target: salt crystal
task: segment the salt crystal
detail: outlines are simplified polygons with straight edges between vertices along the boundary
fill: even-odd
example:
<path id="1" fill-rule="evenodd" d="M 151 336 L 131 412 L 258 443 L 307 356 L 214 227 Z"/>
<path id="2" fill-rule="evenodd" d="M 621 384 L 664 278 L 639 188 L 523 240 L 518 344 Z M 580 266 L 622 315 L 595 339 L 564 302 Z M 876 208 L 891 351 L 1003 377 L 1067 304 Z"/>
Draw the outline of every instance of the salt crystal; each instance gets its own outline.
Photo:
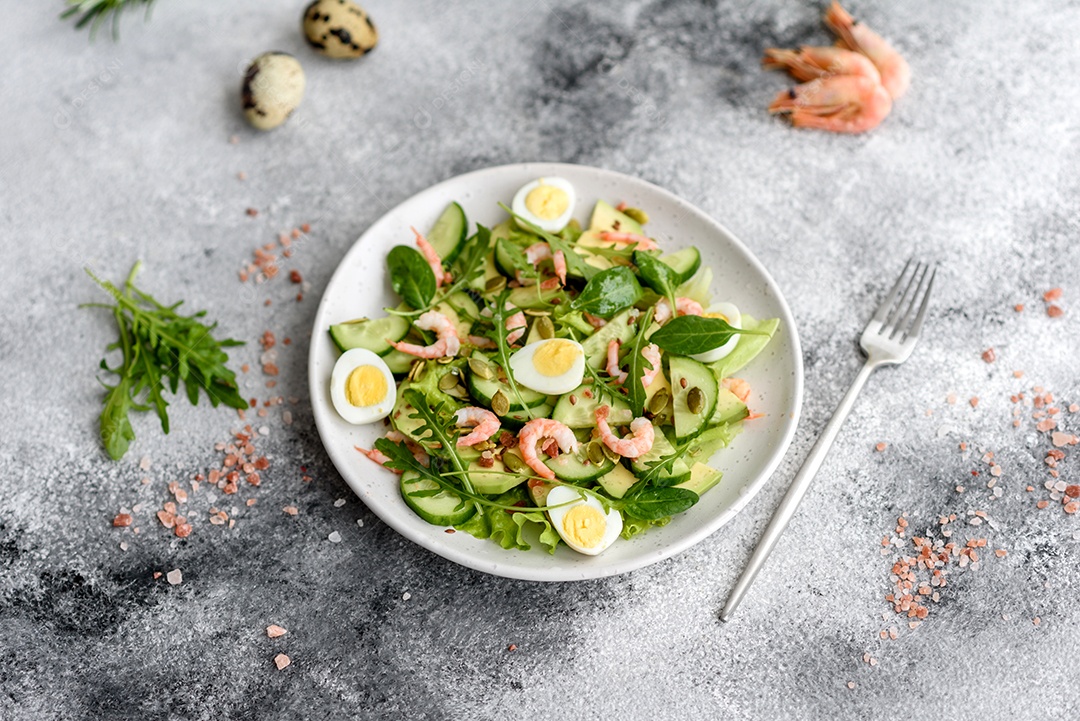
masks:
<path id="1" fill-rule="evenodd" d="M 151 460 L 149 456 L 143 456 L 139 462 L 139 468 L 144 471 L 148 471 L 151 466 Z"/>
<path id="2" fill-rule="evenodd" d="M 331 543 L 339 543 L 342 539 L 338 531 L 334 531 L 329 534 L 328 539 Z"/>
<path id="3" fill-rule="evenodd" d="M 285 654 L 279 654 L 274 658 L 274 662 L 278 670 L 282 670 L 291 664 L 291 659 Z"/>
<path id="4" fill-rule="evenodd" d="M 118 545 L 122 551 L 127 551 L 129 547 L 127 542 L 122 542 Z"/>
<path id="5" fill-rule="evenodd" d="M 363 527 L 364 526 L 364 522 L 363 519 L 357 519 L 357 524 L 359 527 Z"/>
<path id="6" fill-rule="evenodd" d="M 1064 492 L 1068 485 L 1065 481 L 1059 480 L 1054 484 L 1053 488 L 1055 491 Z"/>
<path id="7" fill-rule="evenodd" d="M 270 624 L 266 629 L 266 633 L 269 638 L 277 638 L 282 636 L 288 633 L 287 629 L 275 624 Z"/>
<path id="8" fill-rule="evenodd" d="M 411 598 L 411 594 L 409 592 L 405 592 L 404 594 L 403 592 L 402 599 L 403 601 L 407 601 Z"/>
<path id="9" fill-rule="evenodd" d="M 181 570 L 177 568 L 172 570 L 168 572 L 166 576 L 167 580 L 170 585 L 178 585 L 182 583 L 183 579 Z"/>
<path id="10" fill-rule="evenodd" d="M 981 525 L 983 521 L 982 522 L 982 518 L 978 517 L 974 517 L 969 519 L 969 524 L 972 525 Z"/>
<path id="11" fill-rule="evenodd" d="M 339 508 L 345 505 L 347 501 L 343 498 L 340 498 L 334 501 L 334 507 Z"/>
<path id="12" fill-rule="evenodd" d="M 1004 492 L 1002 487 L 998 487 L 993 489 L 993 491 L 994 497 L 998 498 L 1002 497 Z"/>

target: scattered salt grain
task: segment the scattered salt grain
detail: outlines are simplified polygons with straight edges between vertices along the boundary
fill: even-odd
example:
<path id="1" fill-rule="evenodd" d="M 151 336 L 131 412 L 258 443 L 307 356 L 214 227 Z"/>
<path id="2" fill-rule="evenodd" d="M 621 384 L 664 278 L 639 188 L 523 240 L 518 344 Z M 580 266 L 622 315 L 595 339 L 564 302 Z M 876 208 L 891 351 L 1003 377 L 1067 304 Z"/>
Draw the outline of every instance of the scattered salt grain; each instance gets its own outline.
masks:
<path id="1" fill-rule="evenodd" d="M 278 670 L 283 670 L 291 664 L 291 660 L 289 656 L 283 653 L 276 656 L 275 655 L 274 662 Z"/>
<path id="2" fill-rule="evenodd" d="M 264 425 L 259 428 L 259 434 L 265 436 L 269 435 L 270 431 L 269 427 Z"/>
<path id="3" fill-rule="evenodd" d="M 342 539 L 340 533 L 335 531 L 328 534 L 328 540 L 332 543 L 340 543 Z"/>
<path id="4" fill-rule="evenodd" d="M 139 468 L 144 471 L 148 471 L 151 466 L 151 460 L 149 456 L 143 456 L 139 462 Z"/>
<path id="5" fill-rule="evenodd" d="M 288 633 L 287 629 L 276 624 L 272 624 L 265 628 L 267 636 L 272 639 L 280 637 Z"/>
<path id="6" fill-rule="evenodd" d="M 412 595 L 408 592 L 404 592 L 402 596 L 402 601 L 406 601 L 410 600 L 411 596 Z"/>
<path id="7" fill-rule="evenodd" d="M 339 508 L 343 506 L 347 503 L 346 499 L 342 498 L 340 498 L 334 501 L 334 507 Z"/>
<path id="8" fill-rule="evenodd" d="M 856 686 L 854 682 L 850 681 L 847 684 L 847 688 L 853 690 Z"/>
<path id="9" fill-rule="evenodd" d="M 177 568 L 172 570 L 167 573 L 166 578 L 170 585 L 178 585 L 182 583 L 183 579 L 181 570 Z"/>
<path id="10" fill-rule="evenodd" d="M 126 542 L 122 542 L 118 545 L 122 551 L 127 551 L 129 547 L 128 543 Z"/>
<path id="11" fill-rule="evenodd" d="M 357 519 L 357 524 L 359 527 L 363 527 L 364 526 L 364 522 L 363 519 Z"/>

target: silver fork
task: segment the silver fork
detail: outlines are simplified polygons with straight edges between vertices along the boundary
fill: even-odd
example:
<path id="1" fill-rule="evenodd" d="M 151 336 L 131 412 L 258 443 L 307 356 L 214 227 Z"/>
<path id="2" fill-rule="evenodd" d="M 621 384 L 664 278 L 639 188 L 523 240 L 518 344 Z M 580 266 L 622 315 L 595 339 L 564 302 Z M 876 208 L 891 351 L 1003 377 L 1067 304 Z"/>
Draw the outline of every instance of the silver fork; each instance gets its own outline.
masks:
<path id="1" fill-rule="evenodd" d="M 720 615 L 721 620 L 726 621 L 731 618 L 796 511 L 871 373 L 880 366 L 900 364 L 909 358 L 921 333 L 936 272 L 928 264 L 914 263 L 914 271 L 909 275 L 913 261 L 909 260 L 896 282 L 862 333 L 860 344 L 866 356 L 866 361 L 802 466 L 774 515 Z"/>

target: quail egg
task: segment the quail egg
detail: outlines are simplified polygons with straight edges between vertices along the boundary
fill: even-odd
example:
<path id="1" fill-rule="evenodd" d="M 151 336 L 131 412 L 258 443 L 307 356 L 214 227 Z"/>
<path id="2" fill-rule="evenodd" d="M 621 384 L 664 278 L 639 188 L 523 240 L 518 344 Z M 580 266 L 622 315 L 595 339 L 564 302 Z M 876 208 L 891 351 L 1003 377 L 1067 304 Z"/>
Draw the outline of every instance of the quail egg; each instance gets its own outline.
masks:
<path id="1" fill-rule="evenodd" d="M 556 486 L 549 491 L 546 501 L 547 506 L 561 506 L 548 511 L 549 518 L 557 533 L 570 548 L 580 553 L 588 555 L 597 555 L 610 546 L 619 536 L 623 527 L 623 522 L 620 512 L 614 509 L 606 512 L 598 499 L 570 486 Z"/>
<path id="2" fill-rule="evenodd" d="M 703 315 L 704 317 L 719 318 L 727 321 L 731 327 L 742 329 L 742 319 L 740 311 L 734 304 L 726 302 L 710 305 Z M 726 343 L 714 349 L 690 356 L 703 363 L 711 363 L 719 360 L 730 354 L 738 344 L 740 336 L 736 333 Z"/>
<path id="3" fill-rule="evenodd" d="M 537 392 L 552 395 L 559 395 L 571 392 L 583 382 L 585 368 L 585 356 L 581 344 L 575 341 L 563 338 L 554 338 L 530 343 L 511 355 L 509 364 L 516 382 L 521 385 Z"/>
<path id="4" fill-rule="evenodd" d="M 396 401 L 396 388 L 392 374 L 383 359 L 367 349 L 355 348 L 347 351 L 339 357 L 332 371 L 330 393 L 334 407 L 342 418 L 349 423 L 357 425 L 378 421 L 389 415 Z"/>
<path id="5" fill-rule="evenodd" d="M 556 233 L 562 230 L 571 220 L 576 201 L 575 189 L 570 182 L 560 177 L 544 177 L 523 186 L 514 197 L 511 205 L 513 212 L 547 232 Z"/>
<path id="6" fill-rule="evenodd" d="M 320 53 L 329 57 L 342 59 L 357 58 L 372 50 L 378 42 L 378 32 L 365 11 L 351 0 L 315 0 L 305 10 L 302 23 L 304 34 L 309 44 Z"/>
<path id="7" fill-rule="evenodd" d="M 282 124 L 299 105 L 304 95 L 305 79 L 303 70 L 298 60 L 287 52 L 266 52 L 255 58 L 247 69 L 242 88 L 242 103 L 245 117 L 251 125 L 260 130 L 270 130 Z"/>

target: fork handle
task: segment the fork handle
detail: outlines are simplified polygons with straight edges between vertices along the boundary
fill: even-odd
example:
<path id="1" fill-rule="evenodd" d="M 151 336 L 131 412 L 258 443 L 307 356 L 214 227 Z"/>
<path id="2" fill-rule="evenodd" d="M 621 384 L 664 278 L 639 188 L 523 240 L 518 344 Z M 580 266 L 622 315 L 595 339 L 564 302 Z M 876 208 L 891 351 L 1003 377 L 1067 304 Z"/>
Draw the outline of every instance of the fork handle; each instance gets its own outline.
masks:
<path id="1" fill-rule="evenodd" d="M 727 601 L 720 615 L 722 621 L 729 621 L 792 518 L 817 472 L 823 463 L 833 443 L 869 376 L 878 364 L 868 359 L 861 369 L 793 480 L 785 496 L 773 516 L 760 541 Z"/>

